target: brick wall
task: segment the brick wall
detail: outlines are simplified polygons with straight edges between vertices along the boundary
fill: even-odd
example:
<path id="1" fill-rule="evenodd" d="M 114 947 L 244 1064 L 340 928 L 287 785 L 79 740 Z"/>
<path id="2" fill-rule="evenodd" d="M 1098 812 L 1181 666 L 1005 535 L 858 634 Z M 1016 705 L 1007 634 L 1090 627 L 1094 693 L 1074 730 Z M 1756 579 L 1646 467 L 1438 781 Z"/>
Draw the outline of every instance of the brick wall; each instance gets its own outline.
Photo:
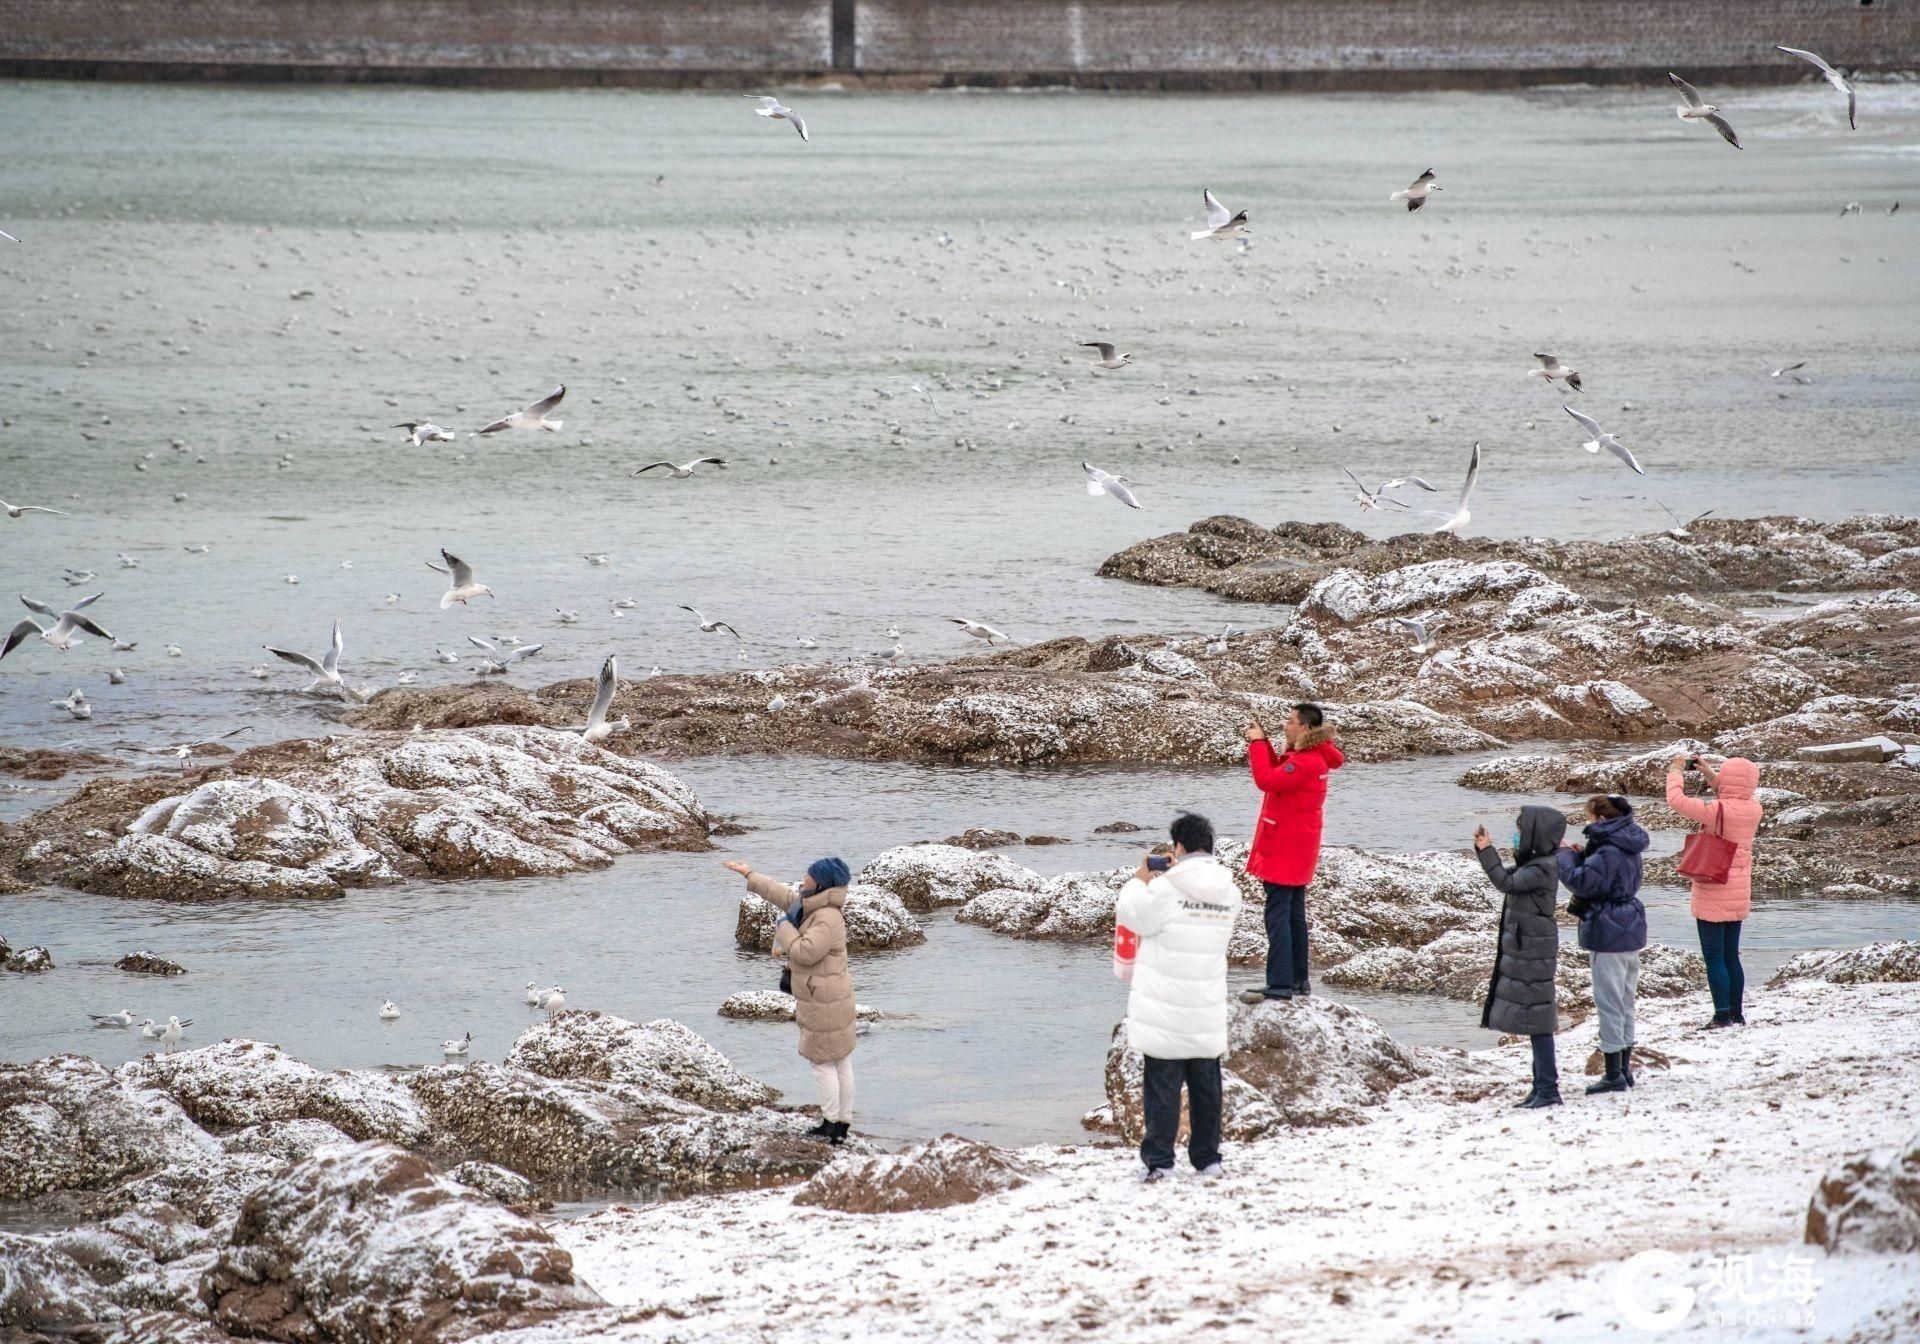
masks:
<path id="1" fill-rule="evenodd" d="M 1735 73 L 1801 79 L 1807 71 L 1770 50 L 1775 41 L 1819 50 L 1840 65 L 1898 70 L 1920 66 L 1920 0 L 1581 0 L 1558 4 L 1535 0 L 37 0 L 35 0 L 0 0 L 0 73 L 78 75 L 490 78 L 677 83 L 733 72 L 796 75 L 843 71 L 871 83 L 1060 80 L 1127 86 L 1246 87 L 1487 84 L 1620 75 L 1653 76 L 1679 65 L 1706 79 Z"/>

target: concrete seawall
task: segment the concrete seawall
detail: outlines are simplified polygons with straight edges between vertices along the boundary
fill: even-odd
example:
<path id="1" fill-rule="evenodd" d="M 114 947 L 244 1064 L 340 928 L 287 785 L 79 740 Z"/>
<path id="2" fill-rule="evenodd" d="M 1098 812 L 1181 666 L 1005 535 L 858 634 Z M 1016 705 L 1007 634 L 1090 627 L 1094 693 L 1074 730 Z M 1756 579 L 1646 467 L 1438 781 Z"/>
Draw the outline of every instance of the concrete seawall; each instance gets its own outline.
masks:
<path id="1" fill-rule="evenodd" d="M 1888 70 L 1920 67 L 1920 0 L 1584 0 L 1577 6 L 1544 6 L 1536 0 L 783 0 L 721 0 L 668 4 L 645 0 L 0 0 L 0 75 L 113 79 L 263 79 L 529 85 L 737 86 L 744 81 L 835 79 L 851 87 L 1075 85 L 1116 88 L 1223 89 L 1462 87 L 1658 78 L 1675 67 L 1705 79 L 1807 79 L 1808 68 L 1771 50 L 1775 42 L 1817 49 L 1842 68 Z"/>

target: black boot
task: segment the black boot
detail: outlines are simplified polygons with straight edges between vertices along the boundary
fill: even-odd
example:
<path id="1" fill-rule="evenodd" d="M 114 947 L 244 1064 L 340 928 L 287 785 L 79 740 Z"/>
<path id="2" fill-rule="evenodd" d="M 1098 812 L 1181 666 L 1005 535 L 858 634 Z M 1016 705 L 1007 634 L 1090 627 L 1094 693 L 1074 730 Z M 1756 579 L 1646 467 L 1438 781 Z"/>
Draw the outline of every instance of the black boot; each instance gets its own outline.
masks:
<path id="1" fill-rule="evenodd" d="M 1717 1010 L 1710 1021 L 1703 1029 L 1712 1030 L 1730 1028 L 1733 1024 L 1731 1010 L 1721 1011 Z"/>
<path id="2" fill-rule="evenodd" d="M 1730 1018 L 1733 1024 L 1743 1026 L 1747 1024 L 1744 1015 L 1743 1006 L 1740 1002 L 1736 1001 L 1731 1010 Z"/>
<path id="3" fill-rule="evenodd" d="M 845 1141 L 850 1131 L 850 1122 L 832 1122 L 831 1131 L 828 1137 L 829 1143 L 835 1147 L 841 1146 Z"/>
<path id="4" fill-rule="evenodd" d="M 1530 1109 L 1535 1107 L 1540 1093 L 1540 1088 L 1537 1081 L 1532 1084 L 1528 1094 L 1523 1100 L 1515 1104 L 1515 1109 Z"/>
<path id="5" fill-rule="evenodd" d="M 1620 1052 L 1622 1076 L 1628 1089 L 1637 1085 L 1632 1070 L 1632 1054 L 1634 1047 L 1630 1045 Z"/>
<path id="6" fill-rule="evenodd" d="M 1625 1051 L 1605 1052 L 1605 1073 L 1602 1080 L 1586 1087 L 1585 1092 L 1589 1095 L 1622 1091 L 1629 1086 L 1624 1077 L 1622 1061 Z"/>
<path id="7" fill-rule="evenodd" d="M 805 1136 L 812 1138 L 829 1139 L 834 1131 L 835 1122 L 823 1118 L 820 1123 L 805 1132 Z"/>
<path id="8" fill-rule="evenodd" d="M 1561 1105 L 1563 1103 L 1556 1083 L 1537 1086 L 1533 1094 L 1520 1107 L 1525 1109 L 1536 1109 Z"/>

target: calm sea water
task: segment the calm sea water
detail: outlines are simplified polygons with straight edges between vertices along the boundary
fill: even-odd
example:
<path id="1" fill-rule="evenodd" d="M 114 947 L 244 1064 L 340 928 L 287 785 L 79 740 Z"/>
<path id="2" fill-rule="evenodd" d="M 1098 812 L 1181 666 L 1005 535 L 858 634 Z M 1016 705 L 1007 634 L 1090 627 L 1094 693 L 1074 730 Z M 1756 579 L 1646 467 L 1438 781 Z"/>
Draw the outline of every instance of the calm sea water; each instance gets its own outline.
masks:
<path id="1" fill-rule="evenodd" d="M 20 648 L 0 666 L 0 742 L 119 750 L 254 725 L 256 740 L 327 730 L 334 710 L 290 667 L 250 679 L 265 642 L 318 652 L 338 617 L 355 683 L 465 676 L 432 660 L 477 634 L 545 643 L 517 680 L 588 674 L 611 651 L 628 671 L 740 667 L 732 640 L 699 634 L 680 602 L 738 626 L 750 667 L 787 659 L 806 635 L 826 658 L 867 657 L 900 642 L 914 659 L 964 651 L 948 615 L 984 618 L 1020 639 L 1249 624 L 1257 609 L 1093 579 L 1106 554 L 1216 512 L 1406 526 L 1355 514 L 1338 468 L 1456 482 L 1475 439 L 1487 451 L 1473 527 L 1490 535 L 1616 536 L 1663 522 L 1654 502 L 1731 514 L 1920 509 L 1912 425 L 1919 401 L 1920 88 L 1870 85 L 1853 134 L 1825 87 L 1714 91 L 1750 146 L 1742 153 L 1673 118 L 1665 90 L 1245 98 L 811 94 L 809 146 L 726 95 L 0 84 L 0 227 L 24 240 L 0 249 L 0 496 L 75 514 L 0 521 L 0 582 L 47 600 L 106 590 L 92 613 L 136 650 Z M 710 857 L 654 856 L 562 882 L 405 887 L 326 905 L 169 908 L 48 893 L 0 900 L 7 936 L 55 946 L 58 975 L 1 981 L 0 1055 L 83 1049 L 118 1060 L 133 1043 L 79 1027 L 88 1008 L 195 1015 L 198 1035 L 260 1034 L 323 1064 L 420 1063 L 465 1028 L 495 1058 L 523 1022 L 513 991 L 528 978 L 568 983 L 571 1001 L 636 1016 L 681 1015 L 754 1070 L 805 1094 L 789 1031 L 710 1017 L 724 993 L 772 982 L 768 965 L 732 949 L 732 885 Z M 1099 1093 L 1098 1060 L 1121 1001 L 1099 950 L 1018 944 L 935 919 L 927 948 L 862 961 L 862 996 L 911 1017 L 863 1043 L 862 1110 L 880 1132 L 905 1138 L 955 1124 L 1000 1139 L 1064 1138 Z M 852 857 L 983 822 L 1083 839 L 1032 857 L 1047 870 L 1108 862 L 1127 850 L 1083 840 L 1095 823 L 1207 805 L 1228 829 L 1253 806 L 1236 772 L 977 773 L 788 762 L 687 764 L 708 805 L 763 828 L 736 844 L 775 868 L 835 847 Z M 1455 843 L 1501 801 L 1452 789 L 1453 762 L 1350 771 L 1336 838 L 1390 848 Z M 1750 932 L 1759 950 L 1914 933 L 1912 907 L 1806 905 Z M 1538 349 L 1583 369 L 1586 408 L 1640 453 L 1647 478 L 1582 453 L 1557 394 L 1526 374 Z M 1468 1005 L 1371 1004 L 1413 1039 L 1477 1041 Z M 564 430 L 470 439 L 465 433 L 565 381 Z M 499 598 L 443 614 L 428 561 L 444 546 L 472 562 Z M 1189 242 L 1203 185 L 1253 216 L 1250 250 Z M 180 957 L 194 974 L 151 986 L 94 965 L 141 944 Z M 1133 478 L 1144 510 L 1083 494 L 1083 458 Z M 1415 217 L 1385 199 L 1430 165 L 1446 190 Z M 733 464 L 682 482 L 634 467 L 709 454 Z M 1088 340 L 1115 339 L 1136 364 L 1112 376 L 1085 367 Z M 390 424 L 425 417 L 463 434 L 416 450 Z M 85 724 L 46 704 L 78 685 L 97 707 Z M 17 817 L 58 795 L 8 791 L 0 816 Z M 1688 933 L 1671 900 L 1655 913 L 1665 938 Z M 391 1027 L 371 1016 L 383 996 L 407 1010 Z M 1803 358 L 1805 385 L 1767 375 Z"/>

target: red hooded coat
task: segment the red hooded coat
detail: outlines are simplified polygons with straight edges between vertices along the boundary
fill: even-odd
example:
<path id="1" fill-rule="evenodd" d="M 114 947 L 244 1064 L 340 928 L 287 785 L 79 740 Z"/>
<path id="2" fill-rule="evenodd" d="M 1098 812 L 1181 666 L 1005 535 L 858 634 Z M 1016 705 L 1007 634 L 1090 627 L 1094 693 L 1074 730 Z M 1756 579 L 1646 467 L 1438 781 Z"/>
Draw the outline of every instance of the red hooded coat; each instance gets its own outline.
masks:
<path id="1" fill-rule="evenodd" d="M 1277 756 L 1270 740 L 1257 740 L 1249 744 L 1249 763 L 1254 784 L 1265 795 L 1247 866 L 1253 876 L 1278 885 L 1308 885 L 1313 879 L 1320 847 L 1328 773 L 1342 765 L 1345 759 L 1328 727 L 1311 729 L 1299 748 Z"/>

